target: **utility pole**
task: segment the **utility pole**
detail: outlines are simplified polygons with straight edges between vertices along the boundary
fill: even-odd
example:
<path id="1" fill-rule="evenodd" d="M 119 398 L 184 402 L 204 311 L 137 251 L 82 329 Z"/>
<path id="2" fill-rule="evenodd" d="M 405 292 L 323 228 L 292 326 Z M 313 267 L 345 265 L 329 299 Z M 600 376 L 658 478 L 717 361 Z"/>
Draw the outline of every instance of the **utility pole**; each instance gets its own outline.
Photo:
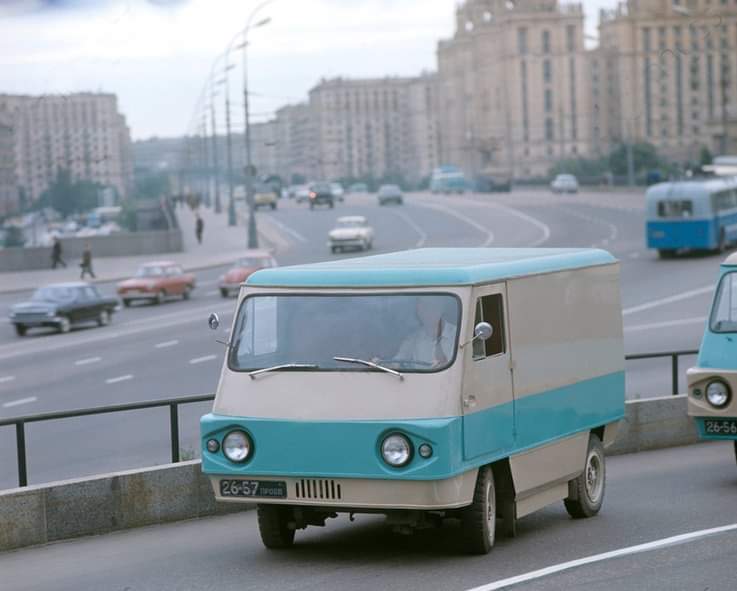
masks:
<path id="1" fill-rule="evenodd" d="M 232 141 L 230 112 L 229 72 L 234 66 L 227 64 L 224 73 L 226 124 L 226 138 L 228 187 L 229 192 L 228 211 L 228 226 L 237 226 L 235 210 L 234 195 L 233 167 L 232 156 Z"/>
<path id="2" fill-rule="evenodd" d="M 219 168 L 217 144 L 217 128 L 214 98 L 216 94 L 212 93 L 210 97 L 211 125 L 212 129 L 212 144 L 213 166 L 214 194 L 214 211 L 217 215 L 222 211 L 220 198 L 219 179 Z"/>

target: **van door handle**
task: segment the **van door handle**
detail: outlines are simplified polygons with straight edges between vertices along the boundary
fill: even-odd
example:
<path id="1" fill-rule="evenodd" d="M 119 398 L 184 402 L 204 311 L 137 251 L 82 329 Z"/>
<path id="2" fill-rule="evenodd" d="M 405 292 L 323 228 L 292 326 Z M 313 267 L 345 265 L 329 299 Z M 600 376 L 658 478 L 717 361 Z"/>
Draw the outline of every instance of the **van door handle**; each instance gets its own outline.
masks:
<path id="1" fill-rule="evenodd" d="M 463 397 L 463 404 L 465 408 L 473 408 L 476 406 L 477 402 L 476 397 L 473 395 L 467 395 Z"/>

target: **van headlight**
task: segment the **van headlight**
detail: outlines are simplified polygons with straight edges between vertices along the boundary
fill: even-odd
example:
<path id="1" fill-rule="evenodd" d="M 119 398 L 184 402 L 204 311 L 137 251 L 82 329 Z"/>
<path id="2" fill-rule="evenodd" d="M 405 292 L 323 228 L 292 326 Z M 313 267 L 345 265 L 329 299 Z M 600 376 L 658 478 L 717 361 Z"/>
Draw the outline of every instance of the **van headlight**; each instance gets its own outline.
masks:
<path id="1" fill-rule="evenodd" d="M 393 467 L 401 467 L 406 465 L 411 460 L 412 454 L 412 446 L 409 440 L 403 435 L 396 433 L 387 436 L 383 441 L 381 447 L 382 457 L 386 463 Z"/>
<path id="2" fill-rule="evenodd" d="M 711 405 L 717 408 L 724 408 L 729 403 L 731 396 L 731 392 L 727 383 L 721 380 L 713 380 L 707 385 L 705 393 L 706 393 L 706 398 Z"/>
<path id="3" fill-rule="evenodd" d="M 250 456 L 252 445 L 251 441 L 248 435 L 242 431 L 235 430 L 228 433 L 225 437 L 223 441 L 222 447 L 224 455 L 232 462 L 240 463 L 246 461 Z"/>

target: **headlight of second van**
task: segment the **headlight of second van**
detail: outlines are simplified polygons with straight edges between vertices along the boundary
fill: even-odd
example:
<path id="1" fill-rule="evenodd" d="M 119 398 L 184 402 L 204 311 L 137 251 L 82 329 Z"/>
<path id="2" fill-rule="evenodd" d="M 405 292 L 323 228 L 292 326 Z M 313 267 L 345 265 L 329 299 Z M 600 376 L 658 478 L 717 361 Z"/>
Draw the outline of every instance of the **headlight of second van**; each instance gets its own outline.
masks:
<path id="1" fill-rule="evenodd" d="M 714 380 L 707 385 L 705 393 L 708 401 L 711 405 L 717 408 L 724 408 L 728 403 L 731 396 L 730 388 L 726 382 L 719 380 Z"/>
<path id="2" fill-rule="evenodd" d="M 222 448 L 225 455 L 229 460 L 238 463 L 243 462 L 248 459 L 251 452 L 252 447 L 250 439 L 246 433 L 238 430 L 235 430 L 228 433 L 223 440 Z"/>
<path id="3" fill-rule="evenodd" d="M 381 447 L 382 457 L 386 463 L 393 467 L 401 467 L 405 465 L 411 460 L 412 454 L 412 447 L 410 441 L 403 435 L 396 433 L 387 436 L 383 441 Z"/>

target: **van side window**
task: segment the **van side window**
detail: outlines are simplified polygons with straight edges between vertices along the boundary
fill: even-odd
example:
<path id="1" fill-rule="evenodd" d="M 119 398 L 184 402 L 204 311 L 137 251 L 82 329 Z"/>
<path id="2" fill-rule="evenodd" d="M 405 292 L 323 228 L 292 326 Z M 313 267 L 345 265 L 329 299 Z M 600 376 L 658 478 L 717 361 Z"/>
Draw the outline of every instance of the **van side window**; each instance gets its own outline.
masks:
<path id="1" fill-rule="evenodd" d="M 492 294 L 477 299 L 474 326 L 480 322 L 487 322 L 492 326 L 493 330 L 492 336 L 486 341 L 478 340 L 474 341 L 473 348 L 473 359 L 476 360 L 505 353 L 504 318 L 503 298 L 501 294 Z"/>
<path id="2" fill-rule="evenodd" d="M 658 202 L 658 216 L 667 218 L 690 217 L 693 215 L 693 206 L 692 201 L 684 200 L 682 201 L 662 201 Z"/>

